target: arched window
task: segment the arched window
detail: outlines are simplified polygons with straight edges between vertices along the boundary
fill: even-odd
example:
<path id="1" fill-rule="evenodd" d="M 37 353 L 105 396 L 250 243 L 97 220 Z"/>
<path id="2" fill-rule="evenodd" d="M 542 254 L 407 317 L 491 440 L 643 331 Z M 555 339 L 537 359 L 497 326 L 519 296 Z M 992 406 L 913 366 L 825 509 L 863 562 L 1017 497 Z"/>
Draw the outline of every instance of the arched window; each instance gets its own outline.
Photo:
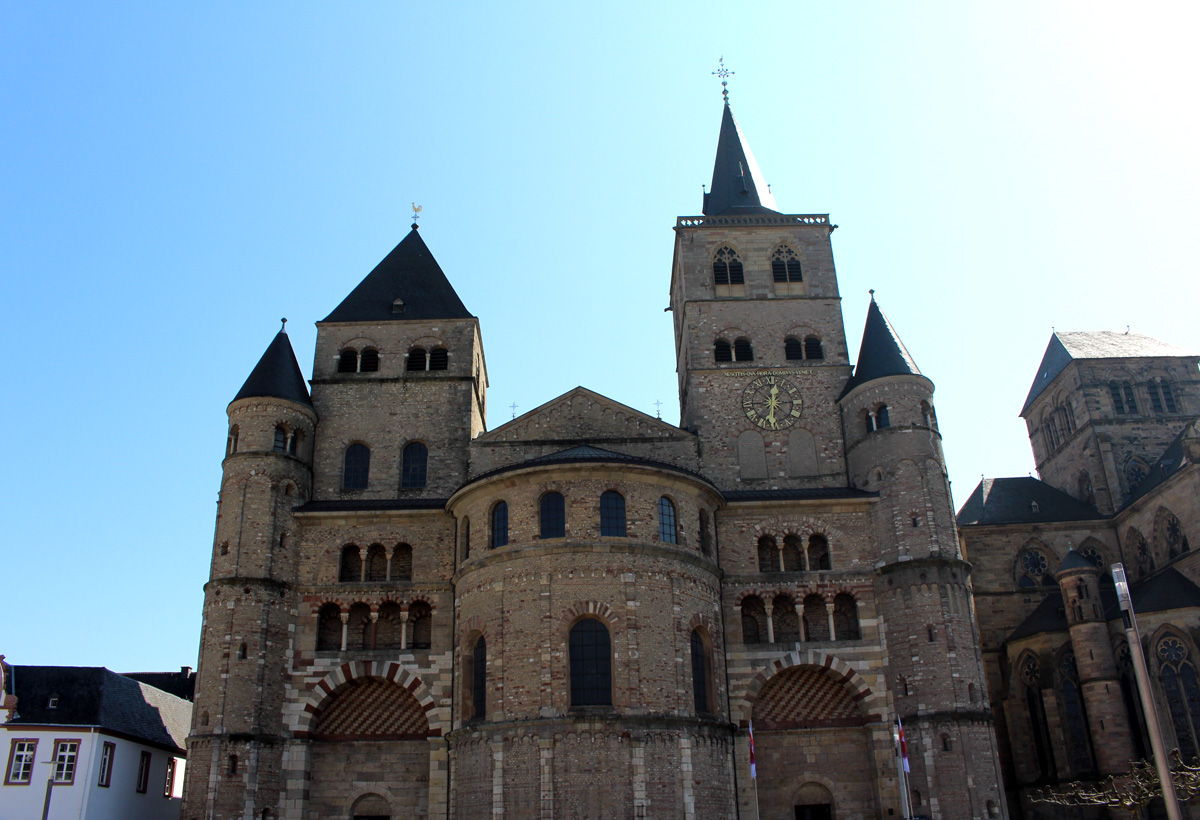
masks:
<path id="1" fill-rule="evenodd" d="M 732 349 L 728 341 L 719 338 L 714 344 L 714 362 L 729 362 L 733 361 L 733 356 Z"/>
<path id="2" fill-rule="evenodd" d="M 395 547 L 391 563 L 390 580 L 395 581 L 412 581 L 412 563 L 413 559 L 412 548 L 408 543 L 401 543 Z"/>
<path id="3" fill-rule="evenodd" d="M 541 539 L 565 537 L 565 500 L 563 494 L 556 492 L 547 492 L 541 497 L 539 514 L 540 524 L 540 535 Z"/>
<path id="4" fill-rule="evenodd" d="M 804 346 L 803 342 L 793 337 L 787 337 L 785 340 L 785 358 L 788 360 L 802 360 L 804 357 Z"/>
<path id="5" fill-rule="evenodd" d="M 278 424 L 274 430 L 273 452 L 284 453 L 287 451 L 287 442 L 288 438 L 286 428 Z"/>
<path id="6" fill-rule="evenodd" d="M 737 285 L 744 284 L 744 275 L 742 262 L 736 251 L 726 245 L 717 251 L 713 261 L 714 285 Z"/>
<path id="7" fill-rule="evenodd" d="M 1019 556 L 1017 566 L 1017 587 L 1022 588 L 1031 588 L 1039 586 L 1054 586 L 1055 582 L 1052 574 L 1049 569 L 1049 560 L 1044 552 L 1037 549 L 1026 549 Z"/>
<path id="8" fill-rule="evenodd" d="M 239 770 L 239 762 L 237 754 L 231 754 L 228 759 L 228 775 L 237 775 Z"/>
<path id="9" fill-rule="evenodd" d="M 804 598 L 803 607 L 804 632 L 808 641 L 830 641 L 828 615 L 824 599 L 820 595 L 810 594 Z"/>
<path id="10" fill-rule="evenodd" d="M 1200 746 L 1200 684 L 1197 677 L 1197 670 L 1190 656 L 1190 649 L 1182 639 L 1173 634 L 1166 634 L 1158 642 L 1155 650 L 1160 663 L 1160 675 L 1178 745 L 1184 759 L 1190 761 L 1197 756 L 1197 750 Z"/>
<path id="11" fill-rule="evenodd" d="M 600 535 L 608 537 L 627 537 L 625 499 L 618 491 L 608 490 L 601 495 L 600 502 Z"/>
<path id="12" fill-rule="evenodd" d="M 345 349 L 340 353 L 339 358 L 337 371 L 340 373 L 354 373 L 358 371 L 358 355 L 356 350 L 352 349 Z"/>
<path id="13" fill-rule="evenodd" d="M 401 489 L 414 489 L 426 487 L 428 450 L 425 444 L 419 441 L 411 441 L 404 448 L 402 455 L 401 484 Z"/>
<path id="14" fill-rule="evenodd" d="M 1160 507 L 1156 514 L 1154 536 L 1156 552 L 1160 557 L 1164 556 L 1169 560 L 1174 558 L 1190 550 L 1190 544 L 1179 519 L 1169 510 L 1164 507 Z"/>
<path id="15" fill-rule="evenodd" d="M 775 539 L 769 535 L 764 535 L 759 538 L 757 543 L 758 569 L 759 572 L 775 572 L 779 571 L 779 553 Z"/>
<path id="16" fill-rule="evenodd" d="M 785 245 L 777 249 L 772 256 L 771 261 L 773 280 L 777 283 L 789 283 L 802 281 L 800 261 L 794 250 Z"/>
<path id="17" fill-rule="evenodd" d="M 881 404 L 875 409 L 876 429 L 884 429 L 890 427 L 890 414 L 887 404 Z"/>
<path id="18" fill-rule="evenodd" d="M 462 557 L 465 562 L 470 556 L 471 543 L 470 530 L 470 521 L 469 517 L 463 517 L 462 540 L 463 545 L 462 552 Z"/>
<path id="19" fill-rule="evenodd" d="M 853 596 L 847 593 L 840 593 L 835 597 L 834 606 L 834 618 L 835 640 L 861 640 L 861 633 L 858 616 L 857 604 Z"/>
<path id="20" fill-rule="evenodd" d="M 472 709 L 471 720 L 482 720 L 486 718 L 487 684 L 487 650 L 485 638 L 481 635 L 476 641 L 471 656 L 471 667 L 468 674 L 464 676 L 471 688 L 471 703 Z"/>
<path id="21" fill-rule="evenodd" d="M 660 541 L 664 543 L 678 544 L 678 535 L 675 506 L 669 498 L 664 496 L 659 499 L 657 507 L 658 513 L 658 531 Z"/>
<path id="22" fill-rule="evenodd" d="M 815 533 L 809 536 L 808 547 L 808 566 L 811 571 L 831 570 L 832 566 L 828 541 L 823 534 Z"/>
<path id="23" fill-rule="evenodd" d="M 804 570 L 803 548 L 801 540 L 796 534 L 788 534 L 783 541 L 784 546 L 782 552 L 783 566 L 783 570 L 787 572 L 798 572 Z"/>
<path id="24" fill-rule="evenodd" d="M 344 459 L 342 490 L 359 490 L 368 488 L 370 457 L 370 450 L 365 444 L 355 443 L 346 448 Z"/>
<path id="25" fill-rule="evenodd" d="M 237 660 L 243 660 L 247 659 L 248 653 L 248 648 L 247 644 L 243 642 L 239 646 L 237 654 Z"/>
<path id="26" fill-rule="evenodd" d="M 432 349 L 429 354 L 429 371 L 444 371 L 448 369 L 448 353 L 447 349 L 440 347 Z"/>
<path id="27" fill-rule="evenodd" d="M 386 549 L 381 544 L 371 544 L 367 551 L 366 580 L 370 582 L 385 582 L 387 578 L 388 563 Z"/>
<path id="28" fill-rule="evenodd" d="M 741 362 L 749 362 L 754 360 L 753 351 L 750 341 L 745 338 L 739 338 L 735 340 L 733 348 L 734 357 L 734 361 Z"/>
<path id="29" fill-rule="evenodd" d="M 690 644 L 691 652 L 693 693 L 695 711 L 699 714 L 707 714 L 712 712 L 709 696 L 710 664 L 704 636 L 699 628 L 692 631 Z"/>
<path id="30" fill-rule="evenodd" d="M 774 638 L 775 643 L 795 643 L 801 641 L 801 635 L 800 618 L 797 612 L 794 600 L 789 595 L 778 595 L 773 601 L 772 613 Z"/>
<path id="31" fill-rule="evenodd" d="M 1128 486 L 1128 491 L 1132 494 L 1145 479 L 1148 474 L 1148 469 L 1145 463 L 1141 459 L 1135 458 L 1128 463 L 1126 470 L 1126 475 Z"/>
<path id="32" fill-rule="evenodd" d="M 370 607 L 364 603 L 356 603 L 350 607 L 346 632 L 347 637 L 346 646 L 347 650 L 360 650 L 371 649 L 373 644 L 372 627 L 372 622 L 370 618 Z"/>
<path id="33" fill-rule="evenodd" d="M 570 630 L 569 643 L 571 690 L 571 703 L 572 707 L 587 706 L 604 706 L 612 704 L 611 687 L 611 656 L 609 631 L 602 622 L 593 618 L 585 618 L 576 623 Z"/>
<path id="34" fill-rule="evenodd" d="M 491 532 L 491 550 L 508 545 L 508 510 L 506 501 L 498 501 L 492 509 L 491 521 L 492 525 Z"/>
<path id="35" fill-rule="evenodd" d="M 299 441 L 303 438 L 303 432 L 298 430 L 294 430 L 288 439 L 287 446 L 287 453 L 294 456 L 297 454 Z"/>
<path id="36" fill-rule="evenodd" d="M 227 438 L 227 456 L 235 454 L 238 448 L 239 427 L 236 424 L 230 427 Z"/>
<path id="37" fill-rule="evenodd" d="M 820 339 L 815 336 L 807 336 L 804 341 L 804 352 L 806 360 L 823 360 L 824 356 L 823 347 Z"/>
<path id="38" fill-rule="evenodd" d="M 1095 495 L 1092 480 L 1088 472 L 1084 471 L 1078 476 L 1077 487 L 1077 497 L 1083 502 L 1095 507 Z"/>
<path id="39" fill-rule="evenodd" d="M 317 651 L 333 651 L 341 649 L 342 630 L 341 613 L 338 604 L 328 603 L 319 609 L 317 629 Z"/>
<path id="40" fill-rule="evenodd" d="M 362 580 L 362 567 L 359 549 L 356 545 L 351 544 L 343 547 L 341 554 L 339 569 L 339 582 L 357 582 Z"/>
<path id="41" fill-rule="evenodd" d="M 748 646 L 767 642 L 768 633 L 766 627 L 766 613 L 764 603 L 756 596 L 747 596 L 740 604 L 743 643 Z"/>
<path id="42" fill-rule="evenodd" d="M 365 348 L 361 354 L 359 365 L 359 372 L 377 372 L 379 369 L 379 354 L 377 350 L 373 348 Z"/>
<path id="43" fill-rule="evenodd" d="M 1109 383 L 1109 387 L 1115 413 L 1119 415 L 1133 415 L 1138 413 L 1134 392 L 1132 386 L 1129 381 L 1121 382 L 1113 381 Z"/>
<path id="44" fill-rule="evenodd" d="M 432 644 L 432 611 L 430 605 L 422 601 L 418 601 L 409 606 L 409 622 L 412 626 L 412 636 L 411 648 L 416 649 L 430 649 Z"/>
<path id="45" fill-rule="evenodd" d="M 1091 742 L 1085 705 L 1081 691 L 1075 654 L 1068 650 L 1059 657 L 1060 692 L 1067 731 L 1067 740 L 1071 758 L 1071 766 L 1075 775 L 1093 772 L 1094 768 Z"/>
<path id="46" fill-rule="evenodd" d="M 710 520 L 707 511 L 701 510 L 699 513 L 699 521 L 698 525 L 699 535 L 699 545 L 701 554 L 706 556 L 711 554 L 712 548 L 712 537 L 710 527 Z"/>
<path id="47" fill-rule="evenodd" d="M 1156 570 L 1156 564 L 1148 542 L 1137 528 L 1131 528 L 1126 532 L 1125 543 L 1127 554 L 1132 554 L 1137 564 L 1141 576 Z"/>
<path id="48" fill-rule="evenodd" d="M 409 351 L 406 362 L 406 371 L 425 371 L 427 368 L 427 354 L 425 349 L 420 347 L 414 347 Z"/>
<path id="49" fill-rule="evenodd" d="M 389 601 L 381 604 L 376 626 L 375 645 L 376 649 L 400 649 L 402 645 L 402 635 L 405 624 L 399 604 Z"/>
<path id="50" fill-rule="evenodd" d="M 921 407 L 922 419 L 925 426 L 937 430 L 936 415 L 932 405 L 925 401 L 922 401 L 920 407 Z"/>

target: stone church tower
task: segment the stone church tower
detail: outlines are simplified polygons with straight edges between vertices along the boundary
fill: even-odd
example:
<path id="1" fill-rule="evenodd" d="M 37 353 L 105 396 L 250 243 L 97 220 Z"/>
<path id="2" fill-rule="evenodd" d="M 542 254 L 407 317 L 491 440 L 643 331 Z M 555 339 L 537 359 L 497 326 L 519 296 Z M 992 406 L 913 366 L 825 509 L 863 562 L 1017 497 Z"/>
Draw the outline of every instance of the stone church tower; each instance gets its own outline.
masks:
<path id="1" fill-rule="evenodd" d="M 183 818 L 535 818 L 886 818 L 910 812 L 944 819 L 1006 817 L 967 564 L 960 555 L 933 404 L 933 390 L 872 298 L 857 364 L 850 365 L 827 216 L 780 213 L 726 101 L 713 176 L 701 214 L 677 219 L 671 286 L 682 419 L 677 427 L 579 387 L 493 430 L 486 427 L 487 374 L 478 319 L 469 313 L 415 228 L 319 325 L 310 396 L 282 331 L 229 408 L 231 428 L 205 619 Z M 912 770 L 903 782 L 894 736 L 898 717 L 904 721 Z"/>

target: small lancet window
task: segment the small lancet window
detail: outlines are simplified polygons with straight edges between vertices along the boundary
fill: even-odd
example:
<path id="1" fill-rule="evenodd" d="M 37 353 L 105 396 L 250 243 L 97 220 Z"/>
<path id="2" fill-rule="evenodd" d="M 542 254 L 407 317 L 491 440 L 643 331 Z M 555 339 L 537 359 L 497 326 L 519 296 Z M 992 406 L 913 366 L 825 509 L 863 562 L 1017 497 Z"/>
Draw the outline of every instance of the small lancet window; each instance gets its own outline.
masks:
<path id="1" fill-rule="evenodd" d="M 431 371 L 443 371 L 448 369 L 448 351 L 444 348 L 439 347 L 432 349 L 429 353 L 429 364 L 428 369 Z"/>
<path id="2" fill-rule="evenodd" d="M 372 348 L 363 349 L 360 359 L 359 368 L 360 372 L 377 372 L 379 369 L 379 354 L 377 350 Z"/>
<path id="3" fill-rule="evenodd" d="M 337 372 L 342 373 L 354 373 L 358 371 L 358 354 L 356 350 L 352 349 L 347 349 L 340 352 L 338 364 Z"/>
<path id="4" fill-rule="evenodd" d="M 659 536 L 660 542 L 674 544 L 678 543 L 678 533 L 676 521 L 676 512 L 674 504 L 668 497 L 662 496 L 658 502 Z"/>
<path id="5" fill-rule="evenodd" d="M 775 251 L 771 260 L 773 279 L 776 283 L 786 283 L 802 281 L 800 260 L 794 250 L 785 245 Z"/>
<path id="6" fill-rule="evenodd" d="M 744 284 L 744 274 L 742 262 L 736 251 L 725 245 L 715 254 L 713 263 L 714 285 L 739 285 Z"/>
<path id="7" fill-rule="evenodd" d="M 508 545 L 508 509 L 506 501 L 498 501 L 493 508 L 492 515 L 491 548 L 494 549 Z"/>

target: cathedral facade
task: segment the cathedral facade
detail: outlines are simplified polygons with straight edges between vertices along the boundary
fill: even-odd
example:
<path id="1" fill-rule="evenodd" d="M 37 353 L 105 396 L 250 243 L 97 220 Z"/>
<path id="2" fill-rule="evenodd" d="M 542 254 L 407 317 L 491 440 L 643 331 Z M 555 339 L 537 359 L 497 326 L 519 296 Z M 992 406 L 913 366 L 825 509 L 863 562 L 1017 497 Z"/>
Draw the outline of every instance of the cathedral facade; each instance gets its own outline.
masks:
<path id="1" fill-rule="evenodd" d="M 849 359 L 827 216 L 779 212 L 726 102 L 711 187 L 700 214 L 677 219 L 673 268 L 664 274 L 674 323 L 682 420 L 675 426 L 580 387 L 493 429 L 486 424 L 488 378 L 479 322 L 466 308 L 415 228 L 318 326 L 312 378 L 306 385 L 285 332 L 276 336 L 231 404 L 210 581 L 207 585 L 183 818 L 362 818 L 772 818 L 1006 818 L 1000 759 L 972 593 L 972 570 L 961 554 L 933 402 L 934 391 L 873 299 L 856 365 Z M 896 741 L 902 720 L 907 759 Z"/>
<path id="2" fill-rule="evenodd" d="M 1200 560 L 1190 541 L 1200 530 L 1200 356 L 1147 336 L 1128 332 L 1057 332 L 1052 336 L 1022 409 L 1039 477 L 983 479 L 957 514 L 963 553 L 973 566 L 977 613 L 1012 816 L 1048 819 L 1063 809 L 1031 800 L 1033 792 L 1072 781 L 1093 781 L 1129 771 L 1133 761 L 1150 759 L 1149 718 L 1144 714 L 1110 568 L 1117 561 L 1125 566 L 1166 749 L 1178 749 L 1186 762 L 1200 758 Z"/>

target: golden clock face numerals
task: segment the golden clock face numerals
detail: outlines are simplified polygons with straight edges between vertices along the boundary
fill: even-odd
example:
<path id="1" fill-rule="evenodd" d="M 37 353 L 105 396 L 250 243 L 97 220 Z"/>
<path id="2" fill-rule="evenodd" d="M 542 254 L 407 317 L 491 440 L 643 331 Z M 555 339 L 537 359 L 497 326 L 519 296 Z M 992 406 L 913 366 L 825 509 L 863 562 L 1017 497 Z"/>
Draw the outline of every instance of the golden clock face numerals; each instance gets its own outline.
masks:
<path id="1" fill-rule="evenodd" d="M 799 389 L 789 380 L 769 375 L 754 379 L 744 390 L 742 398 L 742 406 L 747 418 L 759 427 L 770 430 L 778 430 L 785 429 L 795 424 L 801 415 L 802 401 Z"/>

